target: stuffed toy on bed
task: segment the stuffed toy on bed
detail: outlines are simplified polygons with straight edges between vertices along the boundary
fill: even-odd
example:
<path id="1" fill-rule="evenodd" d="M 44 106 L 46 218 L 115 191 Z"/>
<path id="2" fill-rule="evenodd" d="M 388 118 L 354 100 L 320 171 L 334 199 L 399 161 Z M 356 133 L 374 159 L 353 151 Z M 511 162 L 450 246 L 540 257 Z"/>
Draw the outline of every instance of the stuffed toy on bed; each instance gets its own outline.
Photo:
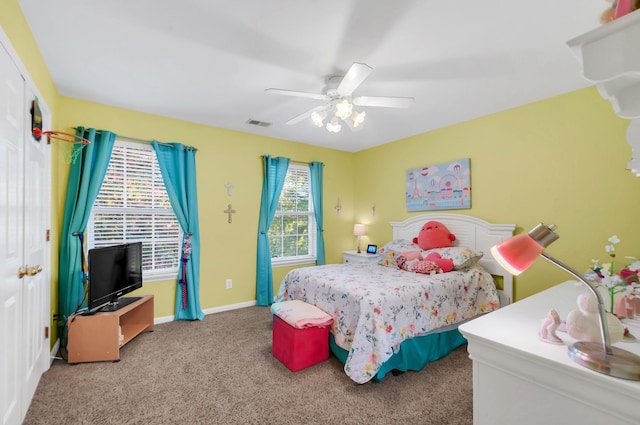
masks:
<path id="1" fill-rule="evenodd" d="M 428 274 L 445 273 L 451 271 L 453 268 L 453 260 L 442 258 L 440 254 L 436 253 L 429 253 L 424 259 L 418 251 L 416 256 L 411 253 L 402 253 L 397 258 L 397 264 L 400 269 L 417 273 Z"/>
<path id="2" fill-rule="evenodd" d="M 409 271 L 426 274 L 445 273 L 453 270 L 454 265 L 453 260 L 442 258 L 440 254 L 436 253 L 431 253 L 424 257 L 420 251 L 408 251 L 400 254 L 397 259 L 398 268 Z M 456 238 L 448 229 L 445 225 L 437 221 L 429 221 L 423 225 L 418 235 L 413 241 L 423 250 L 451 247 Z"/>
<path id="3" fill-rule="evenodd" d="M 413 239 L 413 242 L 418 244 L 421 249 L 424 250 L 439 248 L 451 247 L 456 239 L 455 235 L 451 233 L 445 225 L 437 221 L 429 221 L 423 225 L 417 237 Z"/>

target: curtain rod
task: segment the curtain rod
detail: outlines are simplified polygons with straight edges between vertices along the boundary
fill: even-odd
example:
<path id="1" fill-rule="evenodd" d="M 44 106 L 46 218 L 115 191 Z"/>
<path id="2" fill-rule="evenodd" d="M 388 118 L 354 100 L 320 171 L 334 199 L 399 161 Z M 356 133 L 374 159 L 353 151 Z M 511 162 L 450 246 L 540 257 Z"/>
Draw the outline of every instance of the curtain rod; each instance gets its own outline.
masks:
<path id="1" fill-rule="evenodd" d="M 290 160 L 290 163 L 301 165 L 310 165 L 310 162 L 307 162 L 295 160 Z M 264 159 L 266 155 L 261 155 L 260 157 Z M 324 164 L 323 165 L 324 167 Z"/>
<path id="2" fill-rule="evenodd" d="M 154 141 L 140 139 L 116 134 L 116 139 L 119 139 L 125 141 L 136 143 L 150 144 Z M 173 147 L 174 146 L 169 143 L 161 142 L 156 140 L 156 142 L 160 145 L 169 147 Z M 187 147 L 194 151 L 197 151 L 198 149 L 194 147 L 189 146 L 185 146 Z M 77 130 L 77 127 L 73 127 L 72 126 L 73 130 Z M 96 132 L 100 132 L 102 130 L 96 130 Z"/>
<path id="3" fill-rule="evenodd" d="M 134 138 L 126 136 L 116 135 L 116 139 L 137 143 L 151 144 L 153 141 L 146 140 Z M 173 145 L 169 143 L 157 141 L 156 139 L 156 143 L 160 145 L 169 147 L 173 147 Z M 194 147 L 185 145 L 185 147 L 194 151 L 197 151 L 198 149 Z"/>
<path id="4" fill-rule="evenodd" d="M 152 144 L 153 141 L 149 140 L 145 140 L 126 136 L 116 135 L 116 139 L 123 140 L 121 141 L 126 141 L 135 143 Z M 171 147 L 172 145 L 168 143 L 166 143 L 160 142 L 156 140 L 156 142 L 160 145 Z M 198 150 L 194 148 L 193 148 L 193 150 Z"/>

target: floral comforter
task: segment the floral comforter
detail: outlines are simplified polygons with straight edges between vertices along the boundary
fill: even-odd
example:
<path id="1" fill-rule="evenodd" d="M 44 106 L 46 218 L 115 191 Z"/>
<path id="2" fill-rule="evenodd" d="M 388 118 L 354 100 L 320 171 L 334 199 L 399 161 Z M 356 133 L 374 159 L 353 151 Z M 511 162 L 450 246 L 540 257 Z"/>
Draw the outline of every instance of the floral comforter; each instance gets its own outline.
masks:
<path id="1" fill-rule="evenodd" d="M 315 305 L 332 316 L 334 320 L 331 330 L 337 345 L 349 352 L 344 369 L 347 375 L 357 383 L 366 383 L 374 377 L 382 364 L 398 350 L 400 343 L 413 337 L 423 335 L 439 328 L 458 323 L 499 307 L 498 295 L 492 276 L 480 266 L 474 266 L 467 270 L 431 275 L 418 274 L 383 266 L 359 263 L 347 263 L 301 268 L 290 271 L 283 279 L 275 302 L 297 299 Z"/>

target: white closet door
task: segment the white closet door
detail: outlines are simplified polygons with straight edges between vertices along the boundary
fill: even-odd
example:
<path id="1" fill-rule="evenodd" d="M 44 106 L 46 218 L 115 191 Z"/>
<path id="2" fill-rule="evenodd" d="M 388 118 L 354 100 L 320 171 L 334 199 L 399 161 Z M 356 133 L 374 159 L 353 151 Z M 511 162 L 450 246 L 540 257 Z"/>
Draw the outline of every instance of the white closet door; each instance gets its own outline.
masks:
<path id="1" fill-rule="evenodd" d="M 50 195 L 50 147 L 45 136 L 39 142 L 31 136 L 31 116 L 29 112 L 35 95 L 28 87 L 25 89 L 24 156 L 25 175 L 24 180 L 24 263 L 31 273 L 23 278 L 22 286 L 23 294 L 22 337 L 24 361 L 21 380 L 24 384 L 22 398 L 22 416 L 24 417 L 42 374 L 48 367 L 50 349 L 48 331 L 50 303 L 49 294 L 50 271 L 49 248 L 50 244 L 47 240 L 47 231 L 49 227 Z M 41 104 L 44 130 L 49 129 L 50 117 Z"/>
<path id="2" fill-rule="evenodd" d="M 24 120 L 24 82 L 20 73 L 0 44 L 0 237 L 0 260 L 2 264 L 0 279 L 0 420 L 2 424 L 19 424 L 22 420 L 22 372 L 25 358 L 21 355 L 22 340 L 23 296 L 22 285 L 23 279 L 19 277 L 19 272 L 23 267 L 23 204 L 23 158 L 24 136 L 23 126 Z"/>
<path id="3" fill-rule="evenodd" d="M 37 142 L 31 135 L 31 102 L 36 98 L 32 83 L 24 78 L 25 74 L 12 58 L 17 56 L 9 46 L 4 34 L 0 32 L 0 112 L 0 337 L 0 425 L 17 425 L 22 423 L 41 376 L 49 368 L 50 339 L 48 335 L 50 316 L 50 243 L 47 236 L 50 220 L 50 148 L 45 137 Z M 43 112 L 43 124 L 46 130 L 51 121 L 49 111 L 41 101 Z"/>

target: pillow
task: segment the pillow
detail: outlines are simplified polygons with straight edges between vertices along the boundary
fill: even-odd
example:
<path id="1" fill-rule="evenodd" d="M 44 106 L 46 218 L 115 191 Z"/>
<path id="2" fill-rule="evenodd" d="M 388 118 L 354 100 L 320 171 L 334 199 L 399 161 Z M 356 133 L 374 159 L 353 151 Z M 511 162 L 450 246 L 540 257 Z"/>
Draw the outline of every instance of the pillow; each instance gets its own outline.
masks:
<path id="1" fill-rule="evenodd" d="M 412 242 L 407 240 L 400 239 L 389 242 L 380 249 L 379 253 L 381 256 L 378 262 L 379 265 L 395 268 L 398 268 L 397 260 L 396 257 L 401 253 L 409 251 L 420 251 L 420 247 L 416 244 Z"/>
<path id="2" fill-rule="evenodd" d="M 450 259 L 453 260 L 454 266 L 453 270 L 460 270 L 469 268 L 476 264 L 483 256 L 483 252 L 472 250 L 474 249 L 463 247 L 449 247 L 445 248 L 436 248 L 428 250 L 422 252 L 423 257 L 425 257 L 431 253 L 436 253 L 440 254 L 442 258 Z"/>

